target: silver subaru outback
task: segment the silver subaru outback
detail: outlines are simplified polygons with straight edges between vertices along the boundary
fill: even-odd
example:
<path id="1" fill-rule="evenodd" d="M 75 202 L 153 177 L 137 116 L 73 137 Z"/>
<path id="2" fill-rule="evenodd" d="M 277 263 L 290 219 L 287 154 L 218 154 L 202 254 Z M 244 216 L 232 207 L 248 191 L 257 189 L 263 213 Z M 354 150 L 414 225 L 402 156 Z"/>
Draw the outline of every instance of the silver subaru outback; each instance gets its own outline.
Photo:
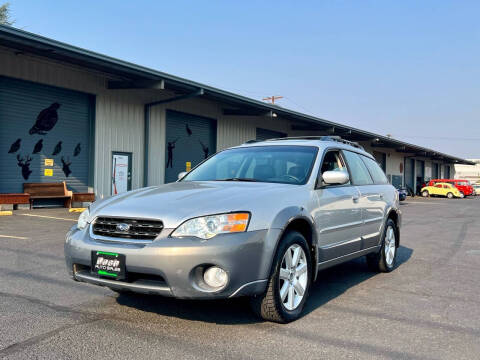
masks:
<path id="1" fill-rule="evenodd" d="M 374 159 L 357 144 L 333 137 L 306 137 L 277 139 L 248 143 L 222 151 L 209 158 L 187 173 L 180 174 L 178 182 L 132 191 L 96 202 L 80 215 L 78 222 L 66 235 L 65 254 L 67 269 L 75 280 L 108 287 L 117 292 L 137 292 L 184 298 L 205 299 L 250 296 L 253 310 L 264 319 L 277 322 L 289 322 L 301 316 L 310 288 L 319 270 L 365 255 L 368 264 L 374 271 L 389 272 L 394 268 L 400 236 L 401 215 L 398 194 Z"/>

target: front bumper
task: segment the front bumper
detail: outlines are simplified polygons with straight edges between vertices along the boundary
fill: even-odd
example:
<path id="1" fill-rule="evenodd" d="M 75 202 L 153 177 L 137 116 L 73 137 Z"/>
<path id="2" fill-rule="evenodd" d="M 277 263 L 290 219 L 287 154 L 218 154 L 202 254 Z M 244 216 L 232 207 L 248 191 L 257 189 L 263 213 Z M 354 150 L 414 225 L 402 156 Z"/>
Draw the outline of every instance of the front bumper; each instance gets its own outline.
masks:
<path id="1" fill-rule="evenodd" d="M 209 240 L 203 240 L 196 238 L 172 238 L 168 236 L 174 229 L 164 229 L 158 238 L 147 245 L 125 244 L 101 241 L 90 235 L 88 228 L 80 230 L 73 227 L 66 235 L 65 250 L 66 267 L 74 279 L 119 290 L 125 290 L 143 293 L 150 293 L 181 298 L 223 298 L 257 294 L 265 291 L 276 241 L 280 235 L 280 229 L 274 229 L 219 235 Z M 92 251 L 108 251 L 126 255 L 127 279 L 122 281 L 102 278 L 90 272 Z M 227 285 L 219 291 L 214 291 L 205 287 L 201 280 L 204 268 L 212 265 L 219 266 L 225 270 L 229 277 Z"/>

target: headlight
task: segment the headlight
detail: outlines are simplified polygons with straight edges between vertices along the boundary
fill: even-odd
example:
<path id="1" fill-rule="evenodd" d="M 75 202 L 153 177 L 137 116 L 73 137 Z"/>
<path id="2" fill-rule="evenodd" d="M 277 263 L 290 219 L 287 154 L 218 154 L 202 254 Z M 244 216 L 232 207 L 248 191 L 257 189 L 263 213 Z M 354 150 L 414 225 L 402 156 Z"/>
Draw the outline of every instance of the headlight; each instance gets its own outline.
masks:
<path id="1" fill-rule="evenodd" d="M 188 220 L 181 225 L 172 233 L 172 237 L 194 236 L 203 239 L 209 239 L 219 234 L 228 233 L 242 232 L 246 231 L 248 225 L 250 214 L 248 213 L 232 213 L 228 214 L 224 214 L 207 216 L 195 218 Z"/>
<path id="2" fill-rule="evenodd" d="M 87 207 L 87 209 L 83 211 L 80 215 L 78 219 L 77 226 L 78 229 L 84 229 L 88 224 L 89 215 L 89 210 Z"/>

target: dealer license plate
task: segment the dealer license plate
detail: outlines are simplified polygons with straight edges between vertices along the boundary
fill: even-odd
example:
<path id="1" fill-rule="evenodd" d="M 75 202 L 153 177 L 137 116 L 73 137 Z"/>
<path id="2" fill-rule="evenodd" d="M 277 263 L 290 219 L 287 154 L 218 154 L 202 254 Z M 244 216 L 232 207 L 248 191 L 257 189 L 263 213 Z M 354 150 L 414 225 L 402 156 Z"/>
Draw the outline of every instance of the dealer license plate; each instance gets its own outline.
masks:
<path id="1" fill-rule="evenodd" d="M 92 262 L 91 271 L 96 275 L 117 280 L 125 279 L 125 255 L 120 254 L 111 252 L 97 251 L 92 251 Z"/>

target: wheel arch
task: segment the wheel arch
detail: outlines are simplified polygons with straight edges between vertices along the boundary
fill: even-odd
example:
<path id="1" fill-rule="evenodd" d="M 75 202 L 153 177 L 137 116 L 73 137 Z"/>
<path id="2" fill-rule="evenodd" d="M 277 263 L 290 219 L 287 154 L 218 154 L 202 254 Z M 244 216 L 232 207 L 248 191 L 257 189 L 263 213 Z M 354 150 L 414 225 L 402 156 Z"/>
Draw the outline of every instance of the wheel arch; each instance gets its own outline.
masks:
<path id="1" fill-rule="evenodd" d="M 390 219 L 395 223 L 396 231 L 395 235 L 396 239 L 396 247 L 398 248 L 400 244 L 400 232 L 401 218 L 397 211 L 398 210 L 392 209 L 388 212 L 387 218 L 387 222 L 389 218 Z"/>
<path id="2" fill-rule="evenodd" d="M 291 231 L 296 231 L 303 235 L 308 244 L 312 259 L 312 267 L 313 281 L 315 281 L 317 275 L 318 261 L 318 241 L 314 222 L 302 206 L 297 208 L 292 208 L 286 209 L 279 214 L 274 221 L 277 226 L 282 229 L 276 242 L 273 254 L 274 257 L 285 234 Z M 270 272 L 272 271 L 273 263 L 273 256 L 270 268 Z M 281 222 L 282 226 L 278 226 Z"/>

